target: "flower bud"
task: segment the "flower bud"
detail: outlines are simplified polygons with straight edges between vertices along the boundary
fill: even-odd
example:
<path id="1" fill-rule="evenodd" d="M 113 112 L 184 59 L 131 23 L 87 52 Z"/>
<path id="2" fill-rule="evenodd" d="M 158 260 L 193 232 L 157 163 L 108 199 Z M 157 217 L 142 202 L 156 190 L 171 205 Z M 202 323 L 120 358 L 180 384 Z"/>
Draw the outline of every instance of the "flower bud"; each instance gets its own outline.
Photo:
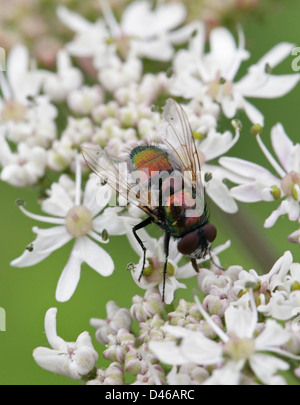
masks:
<path id="1" fill-rule="evenodd" d="M 133 303 L 130 310 L 131 316 L 138 321 L 141 322 L 153 317 L 156 314 L 160 314 L 164 307 L 160 294 L 157 289 L 152 288 L 147 290 L 144 296 L 144 298 L 137 295 L 133 297 L 132 302 Z"/>
<path id="2" fill-rule="evenodd" d="M 125 329 L 121 329 L 117 331 L 117 335 L 108 335 L 108 344 L 107 348 L 103 353 L 103 357 L 109 360 L 118 362 L 123 363 L 127 352 L 135 343 L 135 336 Z"/>
<path id="3" fill-rule="evenodd" d="M 147 342 L 151 340 L 163 340 L 165 337 L 165 333 L 161 330 L 161 326 L 163 326 L 165 322 L 161 319 L 159 315 L 155 314 L 153 318 L 149 319 L 145 322 L 141 322 L 140 325 L 140 338 L 143 342 Z"/>
<path id="4" fill-rule="evenodd" d="M 185 300 L 181 299 L 178 306 L 177 306 L 176 310 L 168 314 L 168 316 L 170 320 L 170 324 L 184 327 L 190 323 L 194 324 L 198 324 L 198 323 L 202 317 L 198 308 L 196 304 L 187 302 Z"/>
<path id="5" fill-rule="evenodd" d="M 87 381 L 86 385 L 123 385 L 124 383 L 124 376 L 123 369 L 121 364 L 117 362 L 112 362 L 108 367 L 106 370 L 100 369 L 97 370 L 97 374 L 96 378 L 91 380 Z"/>
<path id="6" fill-rule="evenodd" d="M 106 306 L 107 318 L 106 320 L 94 318 L 90 320 L 91 325 L 97 329 L 95 334 L 96 338 L 100 343 L 104 344 L 108 343 L 108 334 L 116 335 L 119 329 L 125 329 L 130 330 L 132 321 L 130 314 L 128 310 L 124 308 L 120 308 L 114 301 L 109 301 Z"/>
<path id="7" fill-rule="evenodd" d="M 227 299 L 223 299 L 220 297 L 221 296 L 208 294 L 204 299 L 203 302 L 203 306 L 210 314 L 214 314 L 223 317 L 225 311 L 229 305 L 229 300 Z"/>

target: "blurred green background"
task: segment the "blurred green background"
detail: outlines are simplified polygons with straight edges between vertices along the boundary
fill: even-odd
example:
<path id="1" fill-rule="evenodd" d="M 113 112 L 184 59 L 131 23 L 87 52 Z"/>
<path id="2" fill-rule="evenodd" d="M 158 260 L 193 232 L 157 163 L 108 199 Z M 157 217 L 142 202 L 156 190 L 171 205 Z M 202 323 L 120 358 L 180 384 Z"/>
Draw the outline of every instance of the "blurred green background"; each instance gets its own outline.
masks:
<path id="1" fill-rule="evenodd" d="M 104 349 L 94 338 L 94 330 L 89 324 L 89 319 L 93 317 L 106 318 L 105 305 L 109 300 L 115 300 L 119 306 L 130 307 L 132 295 L 145 292 L 134 283 L 130 274 L 126 269 L 127 262 L 136 262 L 137 258 L 130 247 L 126 237 L 112 237 L 110 242 L 106 247 L 115 261 L 115 272 L 110 278 L 103 278 L 87 266 L 83 266 L 80 282 L 75 293 L 68 303 L 59 303 L 55 301 L 55 291 L 58 279 L 65 264 L 72 246 L 72 242 L 54 253 L 40 264 L 29 268 L 12 268 L 9 263 L 23 252 L 25 246 L 33 240 L 32 226 L 39 224 L 23 215 L 15 204 L 17 197 L 26 200 L 28 211 L 39 212 L 35 192 L 30 189 L 16 189 L 0 182 L 1 203 L 0 218 L 1 228 L 0 306 L 6 310 L 6 332 L 0 332 L 0 384 L 82 384 L 61 376 L 50 373 L 37 366 L 32 357 L 32 350 L 38 346 L 49 346 L 44 331 L 44 316 L 47 309 L 53 306 L 58 307 L 57 324 L 58 334 L 67 341 L 75 341 L 78 335 L 86 329 L 90 332 L 96 349 L 99 353 Z M 272 229 L 263 229 L 263 223 L 278 203 L 260 204 L 241 204 L 241 213 L 237 219 L 230 215 L 222 215 L 214 206 L 210 205 L 211 220 L 218 228 L 217 245 L 231 239 L 232 247 L 221 255 L 222 265 L 241 264 L 247 269 L 253 268 L 262 272 L 268 271 L 273 262 L 283 254 L 285 250 L 291 250 L 295 260 L 300 261 L 300 250 L 298 245 L 292 245 L 286 241 L 286 236 L 297 228 L 296 223 L 291 224 L 285 217 L 281 217 Z M 299 22 L 300 14 L 300 2 L 291 0 L 286 2 L 274 3 L 274 8 L 262 18 L 244 18 L 243 27 L 251 57 L 241 68 L 239 75 L 244 74 L 248 66 L 255 62 L 277 43 L 287 41 L 299 46 L 300 32 Z M 300 136 L 299 127 L 300 109 L 299 101 L 300 91 L 299 86 L 286 96 L 279 99 L 269 100 L 251 100 L 264 114 L 266 118 L 263 138 L 266 145 L 270 145 L 269 135 L 271 127 L 278 122 L 282 123 L 287 133 L 294 142 L 299 142 Z M 227 154 L 253 160 L 258 163 L 266 162 L 253 137 L 249 134 L 249 124 L 242 114 L 239 118 L 245 123 L 240 142 Z M 191 292 L 196 283 L 196 278 L 187 281 L 188 290 L 177 290 L 177 299 L 182 298 L 191 299 Z M 275 68 L 274 73 L 293 73 L 291 68 L 292 56 Z M 99 367 L 106 365 L 100 354 L 98 362 Z M 251 225 L 252 231 L 247 229 Z"/>

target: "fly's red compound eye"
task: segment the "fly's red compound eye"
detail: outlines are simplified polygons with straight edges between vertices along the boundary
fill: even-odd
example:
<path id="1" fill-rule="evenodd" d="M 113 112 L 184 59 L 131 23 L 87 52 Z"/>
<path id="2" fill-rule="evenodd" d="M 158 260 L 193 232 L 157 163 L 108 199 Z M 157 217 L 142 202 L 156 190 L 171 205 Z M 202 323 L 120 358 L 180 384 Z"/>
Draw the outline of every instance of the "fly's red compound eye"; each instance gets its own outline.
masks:
<path id="1" fill-rule="evenodd" d="M 198 247 L 200 242 L 200 239 L 199 235 L 197 231 L 193 231 L 185 235 L 178 243 L 177 247 L 179 252 L 183 254 L 184 255 L 189 255 L 193 253 Z"/>
<path id="2" fill-rule="evenodd" d="M 209 242 L 213 242 L 215 239 L 217 234 L 217 230 L 215 226 L 209 223 L 208 223 L 203 226 L 203 231 L 206 238 Z"/>

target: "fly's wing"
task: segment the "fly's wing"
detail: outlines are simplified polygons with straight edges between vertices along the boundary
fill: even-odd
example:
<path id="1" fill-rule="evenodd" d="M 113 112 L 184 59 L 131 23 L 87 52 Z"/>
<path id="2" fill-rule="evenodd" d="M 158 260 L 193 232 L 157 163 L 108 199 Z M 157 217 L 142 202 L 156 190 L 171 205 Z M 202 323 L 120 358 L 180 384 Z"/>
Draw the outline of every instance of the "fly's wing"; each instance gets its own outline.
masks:
<path id="1" fill-rule="evenodd" d="M 135 172 L 132 173 L 128 171 L 127 162 L 121 160 L 110 155 L 103 149 L 97 145 L 84 143 L 81 147 L 83 156 L 87 164 L 93 172 L 99 176 L 102 180 L 106 182 L 127 201 L 140 208 L 149 215 L 156 219 L 153 210 L 155 207 L 154 197 L 149 195 L 148 184 L 145 180 L 140 182 L 140 178 L 135 177 Z"/>
<path id="2" fill-rule="evenodd" d="M 175 163 L 184 174 L 191 183 L 193 188 L 196 192 L 198 201 L 200 201 L 201 209 L 204 210 L 204 190 L 203 183 L 201 179 L 201 170 L 200 161 L 193 135 L 192 130 L 188 121 L 186 114 L 180 105 L 172 99 L 168 99 L 163 109 L 163 117 L 164 121 L 163 126 L 163 130 L 165 134 L 165 138 L 163 141 L 171 155 L 175 158 Z"/>

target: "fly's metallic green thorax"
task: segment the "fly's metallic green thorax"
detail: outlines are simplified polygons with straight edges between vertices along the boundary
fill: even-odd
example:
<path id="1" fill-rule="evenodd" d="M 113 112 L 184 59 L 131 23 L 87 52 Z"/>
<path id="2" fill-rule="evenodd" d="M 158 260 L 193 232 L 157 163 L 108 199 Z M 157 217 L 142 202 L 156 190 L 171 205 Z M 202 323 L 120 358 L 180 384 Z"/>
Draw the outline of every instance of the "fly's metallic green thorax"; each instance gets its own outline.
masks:
<path id="1" fill-rule="evenodd" d="M 131 170 L 136 170 L 147 171 L 151 177 L 151 173 L 154 172 L 168 171 L 173 170 L 173 166 L 171 162 L 170 163 L 170 158 L 167 152 L 160 148 L 155 146 L 138 146 L 131 151 L 130 156 L 131 163 L 130 165 Z"/>

